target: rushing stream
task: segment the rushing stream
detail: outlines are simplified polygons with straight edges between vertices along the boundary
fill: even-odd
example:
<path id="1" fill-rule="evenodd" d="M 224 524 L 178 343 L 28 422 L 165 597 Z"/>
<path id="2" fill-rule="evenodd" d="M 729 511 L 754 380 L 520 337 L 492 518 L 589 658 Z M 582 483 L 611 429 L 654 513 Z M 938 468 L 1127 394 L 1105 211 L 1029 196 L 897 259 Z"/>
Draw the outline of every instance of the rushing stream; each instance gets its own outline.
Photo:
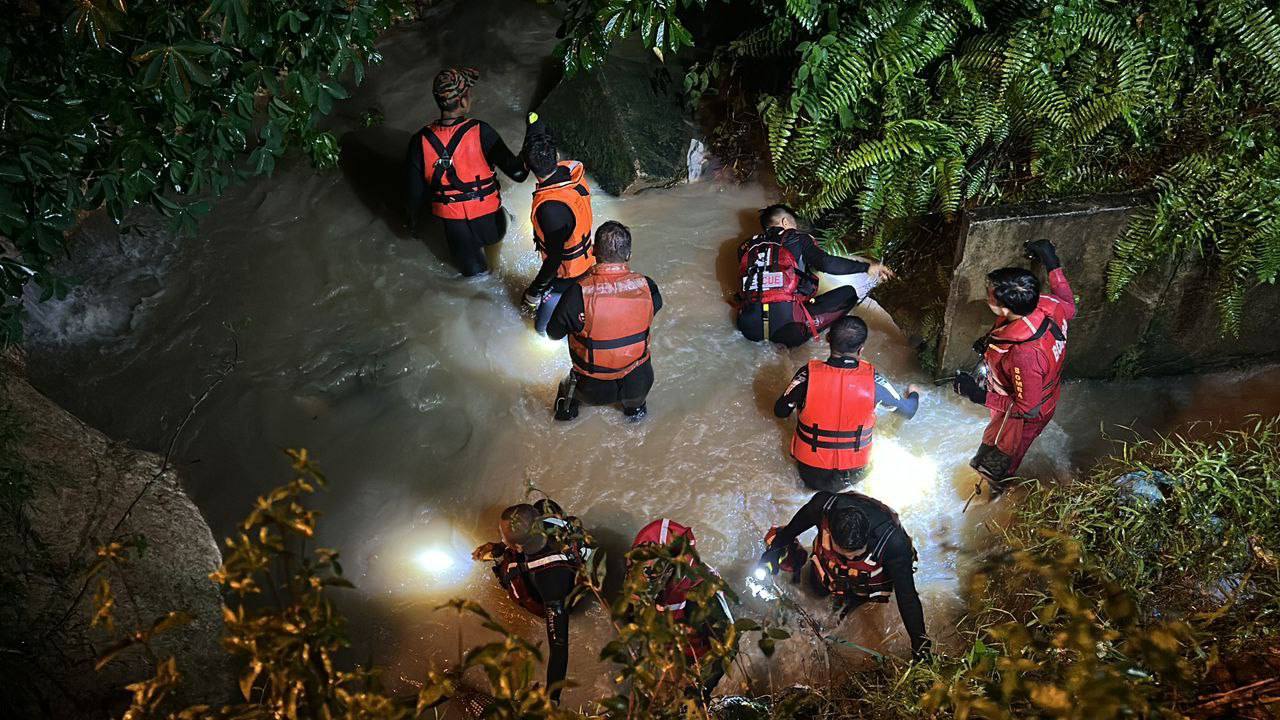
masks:
<path id="1" fill-rule="evenodd" d="M 261 493 L 289 478 L 281 447 L 308 447 L 332 480 L 314 502 L 324 513 L 319 541 L 342 551 L 347 574 L 359 586 L 343 600 L 359 650 L 411 682 L 432 662 L 453 662 L 460 622 L 434 605 L 452 596 L 474 597 L 535 638 L 541 626 L 505 600 L 486 569 L 469 562 L 470 547 L 495 537 L 496 515 L 531 483 L 583 518 L 618 558 L 637 529 L 653 518 L 667 516 L 695 527 L 703 555 L 737 588 L 759 552 L 762 531 L 785 520 L 807 499 L 784 448 L 791 425 L 774 420 L 770 408 L 795 368 L 824 349 L 818 344 L 789 352 L 745 341 L 734 332 L 727 299 L 734 281 L 733 250 L 773 191 L 759 184 L 735 185 L 713 179 L 622 199 L 596 194 L 595 217 L 629 224 L 635 237 L 634 268 L 655 278 L 667 302 L 655 323 L 653 353 L 657 379 L 645 422 L 631 426 L 613 409 L 588 409 L 572 424 L 553 423 L 549 406 L 569 362 L 563 344 L 540 339 L 517 313 L 514 300 L 537 269 L 527 218 L 532 184 L 504 183 L 504 203 L 515 218 L 493 275 L 466 282 L 446 263 L 442 243 L 423 243 L 404 234 L 394 200 L 406 138 L 434 115 L 430 79 L 446 63 L 481 67 L 473 108 L 514 146 L 520 142 L 523 111 L 539 89 L 556 22 L 534 3 L 484 1 L 437 7 L 434 18 L 389 34 L 381 44 L 385 59 L 332 122 L 341 131 L 376 104 L 386 123 L 345 136 L 343 172 L 317 174 L 299 160 L 226 195 L 192 241 L 175 242 L 155 229 L 119 239 L 99 222 L 91 223 L 83 252 L 95 269 L 72 299 L 36 308 L 30 343 L 34 381 L 56 400 L 114 437 L 160 449 L 221 366 L 234 356 L 237 366 L 199 408 L 175 446 L 191 492 L 218 536 L 226 534 Z M 867 356 L 896 383 L 926 386 L 920 415 L 908 423 L 886 418 L 878 429 L 873 474 L 858 488 L 897 507 L 919 550 L 921 590 L 931 636 L 953 640 L 964 561 L 989 543 L 988 527 L 1006 503 L 960 510 L 974 483 L 967 463 L 985 423 L 982 411 L 931 385 L 890 320 L 873 307 L 863 309 L 873 328 Z M 1238 418 L 1279 404 L 1280 372 L 1270 369 L 1197 378 L 1067 385 L 1058 418 L 1031 453 L 1024 471 L 1043 477 L 1064 476 L 1106 447 L 1100 426 L 1160 430 L 1189 419 Z M 570 676 L 584 687 L 567 692 L 570 703 L 602 695 L 610 679 L 595 655 L 609 634 L 604 612 L 594 605 L 573 621 Z M 863 609 L 836 632 L 855 642 L 905 656 L 908 644 L 894 605 Z M 756 657 L 751 672 L 757 684 L 797 677 L 818 662 L 809 642 L 794 639 L 769 663 Z M 464 620 L 464 642 L 481 641 L 487 632 Z M 744 614 L 764 613 L 765 603 L 749 598 Z"/>

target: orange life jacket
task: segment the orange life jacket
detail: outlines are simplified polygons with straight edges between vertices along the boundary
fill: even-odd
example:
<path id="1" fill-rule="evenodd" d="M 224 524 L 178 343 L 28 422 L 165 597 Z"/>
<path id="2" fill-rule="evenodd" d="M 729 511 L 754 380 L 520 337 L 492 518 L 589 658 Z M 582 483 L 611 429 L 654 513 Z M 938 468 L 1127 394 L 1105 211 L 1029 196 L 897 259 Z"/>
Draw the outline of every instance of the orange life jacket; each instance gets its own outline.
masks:
<path id="1" fill-rule="evenodd" d="M 493 167 L 484 155 L 480 137 L 479 121 L 472 119 L 449 125 L 442 124 L 438 121 L 424 128 L 420 133 L 425 178 L 431 195 L 432 213 L 438 217 L 448 219 L 466 219 L 482 217 L 498 210 L 501 206 L 499 186 Z"/>
<path id="2" fill-rule="evenodd" d="M 577 278 L 586 273 L 595 263 L 592 247 L 592 232 L 593 220 L 589 187 L 585 180 L 584 166 L 579 161 L 562 161 L 558 166 L 568 168 L 570 178 L 566 181 L 538 187 L 534 190 L 531 211 L 535 245 L 545 262 L 547 256 L 543 231 L 538 222 L 537 211 L 540 205 L 548 201 L 558 201 L 568 206 L 573 213 L 575 224 L 573 234 L 566 242 L 556 276 L 562 278 Z"/>
<path id="3" fill-rule="evenodd" d="M 1043 376 L 1043 399 L 1038 409 L 1041 417 L 1051 417 L 1056 408 L 1065 358 L 1068 322 L 1066 305 L 1051 295 L 1040 295 L 1037 307 L 1031 314 L 1010 322 L 998 324 L 989 332 L 987 348 L 982 357 L 989 370 L 986 379 L 987 390 L 1006 396 L 1011 395 L 1013 374 L 1008 354 L 1014 345 L 1030 345 L 1043 360 L 1048 369 Z"/>
<path id="4" fill-rule="evenodd" d="M 812 548 L 815 576 L 826 590 L 836 596 L 850 596 L 866 601 L 887 603 L 893 591 L 893 582 L 883 568 L 883 551 L 896 527 L 890 526 L 870 540 L 868 550 L 860 559 L 850 559 L 833 548 L 827 516 L 824 512 Z"/>
<path id="5" fill-rule="evenodd" d="M 685 577 L 669 580 L 658 595 L 656 609 L 660 612 L 667 612 L 677 622 L 684 622 L 687 616 L 687 594 L 701 583 L 702 579 Z M 632 544 L 633 549 L 649 543 L 664 545 L 674 542 L 677 537 L 685 537 L 692 548 L 697 543 L 691 528 L 664 518 L 653 521 L 640 530 Z M 689 625 L 686 631 L 687 642 L 685 646 L 686 654 L 697 660 L 710 649 L 709 638 Z M 723 592 L 717 592 L 716 597 L 727 620 L 733 623 L 733 617 Z"/>
<path id="6" fill-rule="evenodd" d="M 575 371 L 582 375 L 601 380 L 620 379 L 649 359 L 649 339 L 654 310 L 652 297 L 646 277 L 630 271 L 625 263 L 598 263 L 580 281 L 584 305 L 583 330 L 569 336 L 569 350 Z"/>
<path id="7" fill-rule="evenodd" d="M 868 461 L 875 422 L 876 391 L 874 366 L 861 360 L 856 367 L 838 368 L 814 359 L 808 363 L 808 381 L 803 408 L 800 412 L 791 445 L 791 454 L 798 461 L 812 467 L 834 470 L 852 470 L 865 467 Z"/>

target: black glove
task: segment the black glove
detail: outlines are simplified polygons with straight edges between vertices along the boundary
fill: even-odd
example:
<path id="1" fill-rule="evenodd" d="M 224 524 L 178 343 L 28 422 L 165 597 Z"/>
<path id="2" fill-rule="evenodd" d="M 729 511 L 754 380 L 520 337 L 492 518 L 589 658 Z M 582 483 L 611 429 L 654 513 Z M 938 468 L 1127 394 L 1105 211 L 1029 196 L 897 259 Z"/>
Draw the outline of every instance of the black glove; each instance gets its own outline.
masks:
<path id="1" fill-rule="evenodd" d="M 956 393 L 965 397 L 978 404 L 985 404 L 987 396 L 987 391 L 977 380 L 973 375 L 967 372 L 958 372 L 953 383 L 953 389 Z"/>
<path id="2" fill-rule="evenodd" d="M 759 560 L 759 565 L 765 568 L 773 575 L 777 575 L 780 570 L 780 564 L 782 559 L 786 553 L 787 548 L 783 546 L 778 547 L 773 546 L 766 548 Z"/>
<path id="3" fill-rule="evenodd" d="M 1061 265 L 1056 253 L 1056 249 L 1052 243 L 1047 239 L 1039 239 L 1023 244 L 1028 258 L 1038 260 L 1048 273 L 1061 267 Z"/>
<path id="4" fill-rule="evenodd" d="M 979 355 L 984 355 L 990 344 L 990 335 L 984 335 L 975 341 L 971 348 Z"/>
<path id="5" fill-rule="evenodd" d="M 1009 470 L 1013 459 L 995 446 L 987 444 L 981 444 L 979 449 L 970 462 L 970 466 L 987 478 L 994 494 L 999 492 L 999 484 L 1009 476 Z"/>

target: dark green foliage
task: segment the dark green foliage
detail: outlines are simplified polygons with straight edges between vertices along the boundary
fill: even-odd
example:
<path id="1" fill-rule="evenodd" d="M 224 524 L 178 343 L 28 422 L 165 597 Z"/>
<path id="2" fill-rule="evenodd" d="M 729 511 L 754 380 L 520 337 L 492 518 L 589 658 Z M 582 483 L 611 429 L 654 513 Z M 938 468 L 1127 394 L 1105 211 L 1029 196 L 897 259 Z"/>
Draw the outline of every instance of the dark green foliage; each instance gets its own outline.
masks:
<path id="1" fill-rule="evenodd" d="M 1274 282 L 1280 267 L 1280 165 L 1275 150 L 1280 112 L 1280 15 L 1266 0 L 1145 0 L 1134 2 L 1091 0 L 737 0 L 721 16 L 750 17 L 749 29 L 735 40 L 708 44 L 685 84 L 691 93 L 714 91 L 727 75 L 756 95 L 774 168 L 788 195 L 805 213 L 824 216 L 825 237 L 850 249 L 892 245 L 896 220 L 934 212 L 948 215 L 973 205 L 1153 188 L 1157 202 L 1135 218 L 1111 270 L 1111 297 L 1159 258 L 1177 252 L 1201 253 L 1215 263 L 1231 291 L 1219 299 L 1225 328 L 1235 328 L 1244 291 L 1257 282 Z M 568 45 L 622 35 L 626 23 L 594 23 L 580 18 L 571 24 Z M 670 3 L 612 0 L 635 16 L 672 11 Z"/>
<path id="2" fill-rule="evenodd" d="M 1089 478 L 1062 488 L 1046 488 L 1033 493 L 1020 510 L 1016 531 L 1024 541 L 1040 543 L 1033 534 L 1041 527 L 1061 532 L 1080 543 L 1087 558 L 1105 568 L 1110 579 L 1131 590 L 1144 611 L 1191 620 L 1211 620 L 1212 627 L 1227 630 L 1221 635 L 1242 643 L 1258 637 L 1275 638 L 1280 625 L 1280 571 L 1272 554 L 1280 539 L 1280 418 L 1260 419 L 1246 429 L 1213 435 L 1200 442 L 1177 436 L 1126 445 L 1118 456 L 1097 466 Z M 1163 500 L 1148 499 L 1115 480 L 1132 472 L 1140 473 L 1148 487 L 1158 488 Z M 1207 432 L 1207 427 L 1192 427 L 1187 434 Z"/>
<path id="3" fill-rule="evenodd" d="M 0 16 L 5 45 L 0 51 L 0 289 L 0 341 L 19 339 L 22 288 L 34 281 L 44 299 L 66 295 L 67 284 L 49 272 L 50 263 L 64 251 L 64 238 L 86 211 L 104 207 L 118 224 L 134 205 L 147 204 L 171 219 L 179 230 L 190 233 L 213 198 L 241 177 L 272 172 L 278 159 L 290 148 L 303 149 L 318 167 L 332 167 L 337 161 L 337 139 L 317 127 L 317 120 L 348 94 L 343 81 L 361 82 L 367 66 L 380 60 L 373 41 L 403 10 L 401 0 L 308 0 L 304 2 L 226 0 L 186 3 L 127 3 L 123 0 L 12 2 Z"/>
<path id="4" fill-rule="evenodd" d="M 662 58 L 665 53 L 673 53 L 693 44 L 693 36 L 677 16 L 680 10 L 693 7 L 704 8 L 707 0 L 569 0 L 564 10 L 565 40 L 557 48 L 556 52 L 564 64 L 567 75 L 571 76 L 580 70 L 591 70 L 604 62 L 615 40 L 635 36 Z"/>

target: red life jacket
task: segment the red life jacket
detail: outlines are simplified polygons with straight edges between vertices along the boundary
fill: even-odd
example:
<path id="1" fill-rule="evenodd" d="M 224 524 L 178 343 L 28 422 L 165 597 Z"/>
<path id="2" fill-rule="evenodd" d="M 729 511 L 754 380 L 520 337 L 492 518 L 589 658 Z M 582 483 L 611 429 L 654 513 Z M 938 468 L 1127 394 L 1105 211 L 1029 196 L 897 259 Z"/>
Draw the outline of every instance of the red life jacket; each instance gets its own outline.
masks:
<path id="1" fill-rule="evenodd" d="M 432 212 L 437 217 L 448 219 L 468 219 L 482 217 L 500 209 L 501 203 L 498 181 L 492 166 L 484 155 L 480 137 L 479 121 L 473 119 L 449 125 L 437 121 L 420 131 L 424 173 L 431 196 Z"/>
<path id="2" fill-rule="evenodd" d="M 656 608 L 659 612 L 667 612 L 677 622 L 684 623 L 687 615 L 687 594 L 703 581 L 698 578 L 683 577 L 669 580 L 657 597 Z M 646 544 L 667 545 L 679 537 L 686 538 L 690 547 L 696 546 L 696 539 L 691 529 L 668 519 L 654 520 L 639 531 L 632 544 L 633 549 Z M 686 626 L 687 640 L 686 653 L 697 660 L 711 648 L 708 638 L 691 626 Z M 733 620 L 727 601 L 722 592 L 717 592 L 716 597 L 729 621 Z M 707 570 L 715 571 L 708 566 Z"/>
<path id="3" fill-rule="evenodd" d="M 584 303 L 583 331 L 570 335 L 568 345 L 575 371 L 586 376 L 603 380 L 622 378 L 649 359 L 649 339 L 654 310 L 652 297 L 646 277 L 630 271 L 625 263 L 598 263 L 579 281 Z"/>
<path id="4" fill-rule="evenodd" d="M 983 359 L 989 370 L 986 381 L 987 389 L 1008 397 L 1014 390 L 1012 383 L 1013 371 L 1008 365 L 1008 354 L 1013 346 L 1028 344 L 1042 359 L 1048 369 L 1043 378 L 1044 399 L 1038 409 L 1040 417 L 1050 417 L 1056 409 L 1065 357 L 1068 322 L 1066 306 L 1053 295 L 1040 295 L 1037 307 L 1032 313 L 1017 320 L 996 325 L 988 334 L 988 344 Z"/>
<path id="5" fill-rule="evenodd" d="M 812 467 L 834 470 L 852 470 L 866 467 L 869 457 L 875 420 L 876 395 L 875 368 L 867 361 L 860 361 L 856 367 L 838 368 L 821 361 L 808 362 L 808 378 L 804 406 L 799 414 L 791 445 L 791 455 L 798 461 Z"/>
<path id="6" fill-rule="evenodd" d="M 739 249 L 740 264 L 741 298 L 744 303 L 805 303 L 811 296 L 804 291 L 817 286 L 791 251 L 787 249 L 783 241 L 785 235 L 765 233 L 753 237 L 742 244 Z"/>
<path id="7" fill-rule="evenodd" d="M 883 568 L 883 552 L 895 528 L 892 525 L 870 540 L 868 550 L 861 558 L 854 560 L 848 558 L 834 549 L 826 513 L 823 514 L 812 548 L 812 555 L 815 575 L 824 588 L 835 596 L 856 598 L 865 601 L 887 603 L 893 591 L 893 582 Z"/>
<path id="8" fill-rule="evenodd" d="M 596 262 L 592 249 L 592 230 L 593 220 L 589 187 L 585 180 L 584 166 L 579 161 L 561 161 L 558 166 L 568 168 L 570 176 L 568 181 L 538 187 L 534 192 L 531 213 L 535 245 L 545 262 L 547 255 L 543 231 L 538 222 L 537 211 L 542 203 L 553 200 L 564 203 L 570 208 L 575 220 L 574 234 L 566 242 L 556 276 L 562 278 L 577 278 L 586 273 Z"/>
<path id="9" fill-rule="evenodd" d="M 545 607 L 542 599 L 537 593 L 532 579 L 534 575 L 558 568 L 570 568 L 576 572 L 583 564 L 589 552 L 588 548 L 573 546 L 564 547 L 549 542 L 544 549 L 530 556 L 506 547 L 498 563 L 503 586 L 516 603 L 537 617 L 545 617 Z M 553 517 L 545 517 L 541 521 L 548 526 L 565 527 L 575 519 L 566 520 Z M 572 594 L 566 604 L 572 606 L 576 601 Z"/>

